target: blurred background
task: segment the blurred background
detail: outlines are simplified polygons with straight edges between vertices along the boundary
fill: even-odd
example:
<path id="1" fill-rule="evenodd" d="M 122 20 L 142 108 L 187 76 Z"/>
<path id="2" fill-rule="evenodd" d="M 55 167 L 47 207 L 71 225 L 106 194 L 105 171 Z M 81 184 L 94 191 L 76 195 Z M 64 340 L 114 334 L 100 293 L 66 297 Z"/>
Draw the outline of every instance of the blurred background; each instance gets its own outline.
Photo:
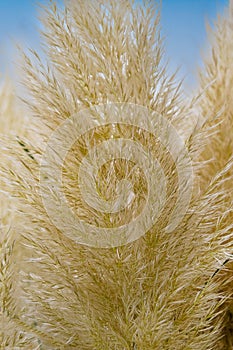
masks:
<path id="1" fill-rule="evenodd" d="M 185 79 L 185 86 L 190 87 L 195 86 L 197 68 L 201 63 L 201 54 L 206 51 L 206 22 L 213 24 L 218 12 L 223 14 L 224 8 L 228 5 L 228 0 L 162 0 L 162 32 L 165 39 L 165 49 L 170 62 L 170 68 L 172 72 L 178 67 L 180 67 L 179 76 Z M 40 50 L 40 37 L 39 33 L 40 25 L 38 18 L 39 10 L 39 4 L 45 4 L 49 1 L 41 0 L 0 0 L 0 75 L 8 75 L 13 78 L 16 72 L 15 65 L 17 62 L 17 51 L 16 46 L 19 44 L 26 48 L 30 47 L 36 50 Z"/>

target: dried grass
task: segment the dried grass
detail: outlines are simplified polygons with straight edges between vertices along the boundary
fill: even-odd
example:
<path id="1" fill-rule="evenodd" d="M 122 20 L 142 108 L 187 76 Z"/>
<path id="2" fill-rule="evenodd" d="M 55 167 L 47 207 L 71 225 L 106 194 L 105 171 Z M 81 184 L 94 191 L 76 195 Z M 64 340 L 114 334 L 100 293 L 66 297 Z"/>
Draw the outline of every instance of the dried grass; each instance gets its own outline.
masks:
<path id="1" fill-rule="evenodd" d="M 5 181 L 10 182 L 19 200 L 20 219 L 14 225 L 11 234 L 20 234 L 20 242 L 25 257 L 13 252 L 6 240 L 3 251 L 2 284 L 3 316 L 14 326 L 3 332 L 5 348 L 53 349 L 108 350 L 162 349 L 166 350 L 227 349 L 225 340 L 226 324 L 229 320 L 229 301 L 232 296 L 231 279 L 225 272 L 223 262 L 227 259 L 232 248 L 232 228 L 229 219 L 229 198 L 232 180 L 231 149 L 227 142 L 221 142 L 221 151 L 218 146 L 230 124 L 230 110 L 223 109 L 228 121 L 215 126 L 210 120 L 195 128 L 185 142 L 191 159 L 195 177 L 191 200 L 183 219 L 171 234 L 165 231 L 178 195 L 178 178 L 176 162 L 160 143 L 143 130 L 139 131 L 128 126 L 115 127 L 111 124 L 84 135 L 67 154 L 63 168 L 64 182 L 64 192 L 71 207 L 86 220 L 103 224 L 110 228 L 112 223 L 108 216 L 95 217 L 93 209 L 80 202 L 80 194 L 75 187 L 75 177 L 80 161 L 90 146 L 112 136 L 136 139 L 146 147 L 150 146 L 163 167 L 168 185 L 168 190 L 164 208 L 156 224 L 142 237 L 125 245 L 106 249 L 77 244 L 54 226 L 47 214 L 40 195 L 40 161 L 52 132 L 63 122 L 77 112 L 101 103 L 128 102 L 143 106 L 160 114 L 175 126 L 182 136 L 187 115 L 193 114 L 193 105 L 185 106 L 180 89 L 181 84 L 167 74 L 162 62 L 163 47 L 160 35 L 158 10 L 151 1 L 147 6 L 133 5 L 130 0 L 84 1 L 68 1 L 64 11 L 59 10 L 53 2 L 43 15 L 45 48 L 49 64 L 44 65 L 34 52 L 34 61 L 25 55 L 26 85 L 31 95 L 28 102 L 36 118 L 32 120 L 39 142 L 29 134 L 23 147 L 12 139 L 5 151 L 13 165 L 11 172 L 5 174 Z M 100 175 L 100 193 L 106 192 L 106 198 L 113 196 L 113 187 L 123 175 L 134 181 L 134 190 L 138 197 L 137 204 L 143 204 L 143 195 L 147 194 L 145 180 L 136 173 L 131 177 L 132 168 L 123 161 L 113 161 L 110 174 L 103 166 Z M 200 109 L 204 115 L 211 105 L 211 119 L 221 110 L 226 90 L 221 90 L 222 102 L 215 95 L 222 83 L 221 76 L 219 88 L 214 88 L 201 99 Z M 207 165 L 208 153 L 212 149 L 219 152 L 219 158 Z M 25 345 L 21 345 L 19 337 L 12 334 L 15 329 L 22 335 Z M 119 219 L 125 222 L 131 218 L 130 213 L 123 214 Z M 218 67 L 223 63 L 215 63 L 215 75 L 219 72 Z M 222 58 L 213 53 L 213 62 Z M 203 81 L 203 86 L 207 85 L 212 76 Z M 211 72 L 212 62 L 206 69 Z M 17 258 L 17 266 L 11 263 Z M 137 207 L 132 207 L 135 215 Z M 211 136 L 213 128 L 217 131 Z"/>

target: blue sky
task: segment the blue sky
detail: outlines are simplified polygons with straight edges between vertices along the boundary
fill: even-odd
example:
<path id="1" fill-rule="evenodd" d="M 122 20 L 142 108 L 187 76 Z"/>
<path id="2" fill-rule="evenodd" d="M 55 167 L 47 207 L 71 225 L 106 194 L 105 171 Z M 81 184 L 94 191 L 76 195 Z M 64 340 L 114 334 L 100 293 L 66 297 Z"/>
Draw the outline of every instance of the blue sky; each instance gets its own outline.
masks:
<path id="1" fill-rule="evenodd" d="M 206 22 L 213 24 L 217 17 L 217 14 L 222 14 L 228 5 L 228 0 L 164 0 L 162 8 L 162 27 L 165 38 L 166 51 L 169 57 L 171 68 L 174 69 L 180 67 L 182 77 L 185 76 L 187 85 L 193 85 L 197 74 L 197 66 L 201 64 L 202 53 L 206 51 L 207 45 Z"/>
<path id="2" fill-rule="evenodd" d="M 180 68 L 180 75 L 186 77 L 186 85 L 194 85 L 197 65 L 201 63 L 201 53 L 206 46 L 206 37 L 205 24 L 208 19 L 212 24 L 218 13 L 222 13 L 228 2 L 227 0 L 162 0 L 162 22 L 163 34 L 165 38 L 165 46 L 167 54 L 170 60 L 171 70 L 179 66 Z M 14 62 L 17 62 L 16 49 L 14 48 L 16 43 L 20 43 L 30 48 L 39 49 L 39 37 L 38 30 L 39 24 L 37 18 L 37 4 L 42 2 L 46 4 L 46 1 L 22 0 L 0 0 L 0 72 L 13 74 Z"/>

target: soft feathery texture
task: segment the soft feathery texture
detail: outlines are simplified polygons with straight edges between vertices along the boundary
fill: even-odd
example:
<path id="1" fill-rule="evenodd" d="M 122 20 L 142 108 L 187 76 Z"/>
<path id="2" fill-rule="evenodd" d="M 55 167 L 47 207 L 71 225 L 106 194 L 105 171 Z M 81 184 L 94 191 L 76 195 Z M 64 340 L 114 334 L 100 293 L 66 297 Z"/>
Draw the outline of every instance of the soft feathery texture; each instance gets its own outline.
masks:
<path id="1" fill-rule="evenodd" d="M 29 335 L 30 342 L 25 338 L 20 330 L 16 329 L 14 324 L 8 316 L 8 308 L 10 300 L 9 295 L 17 290 L 13 273 L 17 260 L 17 255 L 21 256 L 21 248 L 18 250 L 17 240 L 19 233 L 12 227 L 16 226 L 21 217 L 18 214 L 19 207 L 17 198 L 13 196 L 12 185 L 11 180 L 7 174 L 13 170 L 14 158 L 8 157 L 7 149 L 9 144 L 14 141 L 21 149 L 25 151 L 25 147 L 23 142 L 23 138 L 26 134 L 26 126 L 27 120 L 24 108 L 17 98 L 13 84 L 9 79 L 2 79 L 0 93 L 0 140 L 1 150 L 0 161 L 1 165 L 0 182 L 0 218 L 1 222 L 0 231 L 0 345 L 1 349 L 5 349 L 14 350 L 19 348 L 32 349 L 26 346 L 33 344 Z"/>
<path id="2" fill-rule="evenodd" d="M 219 216 L 214 231 L 221 230 L 228 237 L 229 243 L 232 239 L 233 217 L 233 183 L 232 179 L 233 173 L 233 101 L 232 99 L 233 89 L 233 3 L 231 0 L 229 6 L 224 16 L 219 16 L 214 29 L 208 27 L 211 47 L 211 52 L 204 62 L 204 66 L 200 71 L 200 88 L 201 96 L 197 104 L 196 112 L 200 119 L 204 130 L 206 129 L 205 137 L 205 144 L 202 148 L 197 159 L 201 165 L 198 171 L 200 187 L 200 192 L 205 192 L 207 187 L 213 180 L 213 178 L 218 178 L 218 190 L 225 192 L 225 197 L 221 204 Z M 233 345 L 232 320 L 232 299 L 225 301 L 229 307 L 226 317 L 226 324 L 224 332 L 225 336 L 223 340 L 224 345 L 224 349 L 232 349 Z M 227 260 L 224 265 L 224 271 L 218 274 L 227 282 L 222 285 L 221 291 L 222 295 L 228 295 L 233 291 L 232 276 L 232 262 Z M 232 245 L 225 249 L 232 255 Z"/>
<path id="3" fill-rule="evenodd" d="M 24 118 L 21 105 L 17 101 L 15 93 L 12 82 L 7 79 L 1 81 L 0 96 L 0 127 L 1 143 L 4 138 L 15 138 L 20 139 L 24 132 Z M 10 209 L 9 211 L 10 202 L 9 193 L 4 191 L 6 191 L 7 183 L 2 183 L 3 179 L 0 177 L 1 185 L 1 190 L 0 194 L 1 206 L 0 210 L 1 220 L 1 226 L 9 225 Z M 2 147 L 1 162 L 8 168 L 10 168 L 11 161 L 4 156 L 4 147 Z"/>
<path id="4" fill-rule="evenodd" d="M 21 347 L 28 349 L 143 350 L 162 349 L 166 350 L 227 349 L 225 340 L 226 320 L 229 314 L 229 305 L 227 301 L 232 295 L 223 263 L 229 256 L 232 246 L 231 230 L 224 220 L 229 213 L 229 207 L 222 204 L 229 200 L 229 191 L 225 190 L 232 178 L 230 155 L 226 155 L 225 164 L 219 163 L 207 179 L 205 151 L 213 129 L 208 123 L 198 124 L 189 136 L 184 136 L 186 148 L 192 161 L 194 183 L 191 190 L 192 196 L 182 220 L 170 234 L 165 231 L 178 197 L 178 180 L 176 162 L 160 142 L 145 131 L 128 125 L 111 125 L 97 128 L 82 136 L 68 152 L 63 165 L 63 190 L 69 204 L 74 212 L 90 223 L 111 228 L 117 223 L 128 223 L 143 205 L 148 194 L 145 177 L 125 159 L 118 159 L 105 164 L 100 170 L 97 177 L 99 192 L 107 200 L 113 196 L 115 187 L 119 179 L 125 178 L 133 182 L 135 205 L 115 216 L 98 213 L 82 202 L 76 175 L 80 162 L 91 146 L 110 138 L 125 138 L 135 140 L 156 155 L 165 173 L 167 184 L 167 194 L 164 207 L 155 225 L 142 237 L 125 245 L 106 249 L 77 244 L 54 226 L 44 207 L 40 191 L 40 161 L 52 132 L 65 120 L 81 110 L 103 103 L 120 102 L 129 102 L 141 105 L 161 115 L 174 125 L 181 136 L 186 134 L 184 128 L 187 115 L 192 115 L 194 106 L 185 106 L 180 89 L 180 83 L 168 75 L 162 62 L 163 50 L 160 34 L 158 9 L 150 2 L 143 6 L 134 4 L 130 0 L 83 1 L 68 1 L 64 10 L 59 10 L 53 2 L 43 15 L 45 48 L 48 63 L 44 64 L 34 52 L 35 63 L 25 55 L 26 84 L 30 94 L 28 102 L 36 118 L 32 120 L 39 142 L 28 135 L 23 147 L 17 142 L 9 141 L 6 152 L 13 165 L 10 172 L 2 173 L 14 194 L 18 196 L 20 217 L 12 229 L 13 233 L 19 233 L 23 255 L 9 243 L 5 244 L 2 273 L 3 321 L 11 326 L 3 328 L 3 343 L 6 349 Z M 54 189 L 51 185 L 49 191 L 54 195 Z"/>

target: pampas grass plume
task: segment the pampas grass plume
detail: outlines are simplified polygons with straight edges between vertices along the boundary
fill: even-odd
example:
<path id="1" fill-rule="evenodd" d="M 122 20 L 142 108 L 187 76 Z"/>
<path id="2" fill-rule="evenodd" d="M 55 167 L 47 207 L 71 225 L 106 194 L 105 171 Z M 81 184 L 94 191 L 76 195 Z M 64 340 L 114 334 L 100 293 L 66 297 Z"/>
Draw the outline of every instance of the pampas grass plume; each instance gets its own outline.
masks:
<path id="1" fill-rule="evenodd" d="M 5 183 L 10 183 L 14 194 L 18 199 L 18 218 L 14 223 L 10 233 L 19 237 L 17 249 L 5 239 L 2 260 L 2 300 L 6 300 L 1 308 L 4 322 L 8 322 L 10 326 L 2 331 L 4 348 L 104 350 L 150 350 L 154 349 L 175 350 L 214 350 L 227 349 L 229 342 L 229 302 L 233 294 L 229 285 L 231 279 L 226 272 L 230 265 L 223 262 L 231 260 L 232 230 L 230 221 L 225 221 L 229 214 L 229 193 L 232 187 L 231 156 L 232 136 L 221 142 L 232 121 L 230 96 L 226 97 L 225 80 L 231 85 L 231 76 L 224 71 L 227 64 L 225 50 L 231 55 L 231 38 L 228 20 L 221 20 L 217 26 L 213 55 L 204 72 L 200 89 L 204 89 L 197 112 L 206 116 L 211 108 L 211 119 L 194 126 L 191 134 L 187 137 L 184 128 L 187 115 L 192 115 L 195 105 L 186 105 L 182 95 L 181 84 L 175 74 L 169 75 L 163 59 L 163 42 L 161 38 L 159 7 L 150 0 L 141 5 L 129 0 L 83 1 L 66 1 L 64 9 L 59 9 L 52 0 L 42 13 L 44 47 L 47 59 L 45 64 L 36 52 L 24 56 L 25 72 L 24 83 L 29 92 L 28 103 L 31 109 L 35 140 L 32 133 L 27 134 L 22 147 L 17 140 L 10 140 L 5 152 L 13 167 L 7 172 L 2 172 Z M 76 113 L 106 103 L 129 103 L 139 105 L 161 115 L 183 136 L 192 164 L 194 180 L 189 204 L 182 220 L 170 234 L 165 231 L 177 199 L 179 179 L 175 161 L 162 144 L 143 129 L 109 124 L 83 135 L 70 149 L 63 164 L 63 191 L 73 212 L 91 224 L 111 229 L 115 223 L 127 224 L 143 205 L 148 194 L 145 177 L 131 164 L 118 159 L 102 166 L 98 174 L 100 180 L 98 190 L 106 200 L 115 195 L 115 187 L 119 179 L 125 178 L 133 183 L 136 206 L 115 216 L 99 213 L 83 203 L 77 184 L 77 169 L 90 147 L 110 138 L 136 139 L 155 154 L 166 176 L 167 190 L 164 207 L 158 220 L 142 237 L 125 245 L 108 248 L 94 247 L 78 244 L 55 226 L 46 212 L 40 191 L 40 163 L 49 140 L 58 127 Z M 212 122 L 213 117 L 220 112 L 223 123 Z M 209 163 L 209 152 L 214 153 L 215 162 Z M 48 190 L 54 195 L 52 185 Z M 163 186 L 158 185 L 158 193 Z"/>

